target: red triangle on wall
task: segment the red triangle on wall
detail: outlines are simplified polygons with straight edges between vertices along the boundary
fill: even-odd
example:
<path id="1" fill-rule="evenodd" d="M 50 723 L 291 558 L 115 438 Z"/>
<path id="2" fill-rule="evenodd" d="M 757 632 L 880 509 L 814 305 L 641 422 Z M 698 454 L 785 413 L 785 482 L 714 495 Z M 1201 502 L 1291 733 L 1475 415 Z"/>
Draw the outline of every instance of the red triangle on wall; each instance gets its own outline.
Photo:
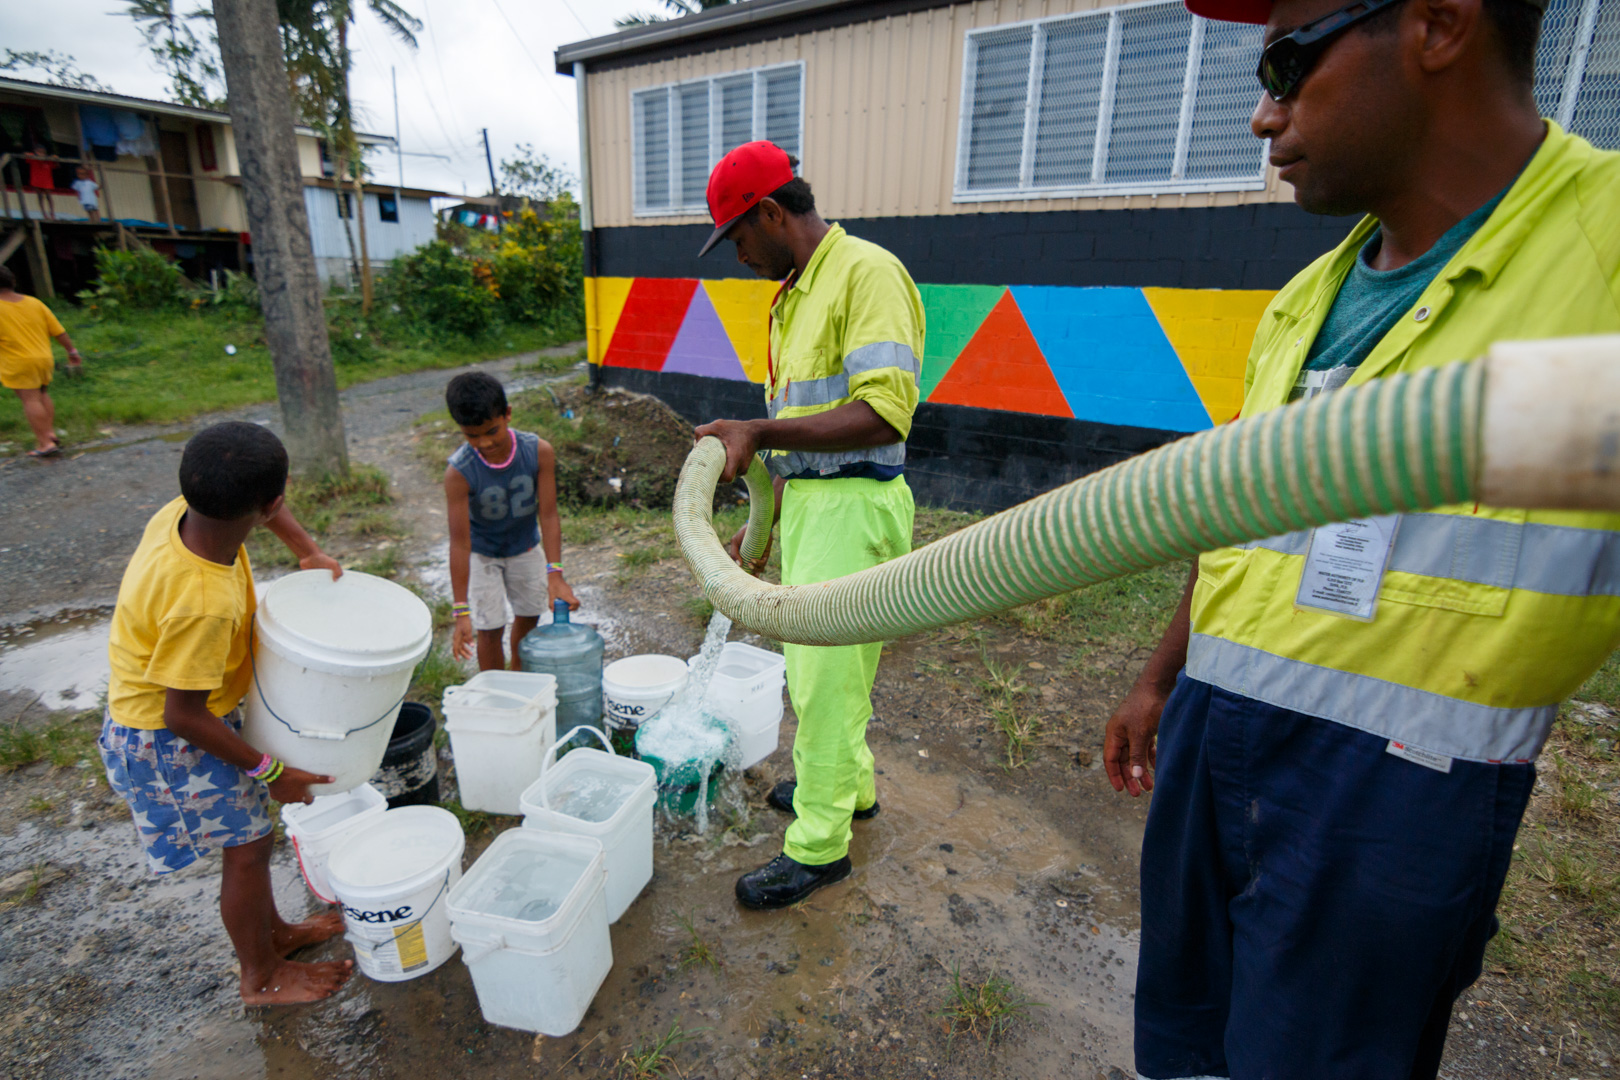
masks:
<path id="1" fill-rule="evenodd" d="M 1070 417 L 1074 416 L 1010 290 L 997 302 L 928 400 L 933 402 L 1053 416 Z"/>
<path id="2" fill-rule="evenodd" d="M 660 371 L 683 323 L 698 283 L 696 279 L 638 278 L 632 284 L 603 361 L 604 365 Z"/>

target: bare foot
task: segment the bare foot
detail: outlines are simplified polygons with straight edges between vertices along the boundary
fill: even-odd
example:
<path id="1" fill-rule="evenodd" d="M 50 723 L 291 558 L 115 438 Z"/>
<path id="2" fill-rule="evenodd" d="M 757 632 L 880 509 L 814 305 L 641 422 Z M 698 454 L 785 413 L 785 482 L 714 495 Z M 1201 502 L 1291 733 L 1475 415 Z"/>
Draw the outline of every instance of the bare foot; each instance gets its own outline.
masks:
<path id="1" fill-rule="evenodd" d="M 303 921 L 292 924 L 281 922 L 272 930 L 272 945 L 279 956 L 286 957 L 302 948 L 321 943 L 343 934 L 345 929 L 341 910 L 330 910 L 321 912 Z"/>
<path id="2" fill-rule="evenodd" d="M 240 984 L 241 997 L 245 1005 L 285 1005 L 318 1001 L 336 992 L 352 976 L 353 960 L 313 963 L 302 963 L 283 960 L 263 978 L 250 979 L 245 974 Z"/>

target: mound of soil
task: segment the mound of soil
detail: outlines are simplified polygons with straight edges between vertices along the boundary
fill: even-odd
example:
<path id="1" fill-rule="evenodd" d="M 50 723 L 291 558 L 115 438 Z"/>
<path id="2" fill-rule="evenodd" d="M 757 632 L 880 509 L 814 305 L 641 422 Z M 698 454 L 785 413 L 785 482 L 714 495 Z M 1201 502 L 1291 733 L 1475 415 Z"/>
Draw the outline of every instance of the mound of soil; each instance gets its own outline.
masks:
<path id="1" fill-rule="evenodd" d="M 515 427 L 536 431 L 551 443 L 557 454 L 556 481 L 559 506 L 567 507 L 627 505 L 647 509 L 669 509 L 682 465 L 693 446 L 692 426 L 656 397 L 609 388 L 592 393 L 584 385 L 528 390 L 512 398 Z M 737 495 L 729 489 L 717 490 L 716 507 L 733 503 Z"/>

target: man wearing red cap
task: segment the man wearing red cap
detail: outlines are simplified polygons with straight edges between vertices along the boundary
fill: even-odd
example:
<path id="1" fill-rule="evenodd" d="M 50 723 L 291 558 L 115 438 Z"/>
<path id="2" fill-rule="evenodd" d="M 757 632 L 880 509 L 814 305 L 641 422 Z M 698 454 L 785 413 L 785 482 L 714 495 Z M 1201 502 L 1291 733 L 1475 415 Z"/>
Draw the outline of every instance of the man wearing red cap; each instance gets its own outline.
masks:
<path id="1" fill-rule="evenodd" d="M 910 551 L 914 506 L 903 472 L 906 438 L 916 406 L 925 330 L 920 292 L 895 256 L 822 220 L 807 182 L 794 176 L 794 160 L 771 142 L 746 143 L 726 155 L 712 172 L 706 196 L 716 228 L 699 255 L 729 237 L 740 261 L 761 277 L 784 282 L 771 308 L 765 421 L 719 420 L 697 429 L 697 437 L 718 436 L 728 448 L 724 481 L 740 476 L 753 456 L 762 452 L 775 478 L 785 585 L 809 584 L 854 573 Z M 796 780 L 778 784 L 768 801 L 797 819 L 788 827 L 782 855 L 737 881 L 738 900 L 752 908 L 783 908 L 850 874 L 851 819 L 870 819 L 879 809 L 865 733 L 881 643 L 841 647 L 785 646 L 789 692 L 799 724 L 793 750 Z M 741 531 L 732 539 L 732 555 L 740 560 Z"/>
<path id="2" fill-rule="evenodd" d="M 1469 504 L 1294 533 L 1203 554 L 1169 630 L 1107 730 L 1103 759 L 1116 790 L 1154 790 L 1141 856 L 1142 928 L 1136 999 L 1136 1067 L 1143 1078 L 1435 1078 L 1454 1002 L 1478 976 L 1539 753 L 1560 706 L 1620 643 L 1620 515 L 1534 511 Z M 1343 242 L 1287 284 L 1260 319 L 1247 370 L 1243 413 L 1248 416 L 1383 375 L 1481 356 L 1494 340 L 1620 332 L 1620 154 L 1602 152 L 1539 117 L 1532 93 L 1542 0 L 1274 0 L 1186 0 L 1196 15 L 1266 25 L 1253 130 L 1306 211 L 1366 215 Z"/>

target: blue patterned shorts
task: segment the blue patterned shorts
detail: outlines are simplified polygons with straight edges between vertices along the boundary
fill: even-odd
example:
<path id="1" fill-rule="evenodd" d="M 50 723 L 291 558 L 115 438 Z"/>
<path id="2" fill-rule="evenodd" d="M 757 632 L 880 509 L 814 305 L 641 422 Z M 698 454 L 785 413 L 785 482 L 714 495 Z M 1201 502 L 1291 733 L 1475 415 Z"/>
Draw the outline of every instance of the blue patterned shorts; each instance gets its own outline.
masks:
<path id="1" fill-rule="evenodd" d="M 257 840 L 271 832 L 267 787 L 237 767 L 200 749 L 166 728 L 151 730 L 126 727 L 115 722 L 106 714 L 98 745 L 111 787 L 128 802 L 152 872 L 160 874 L 177 871 L 220 848 L 237 846 Z M 234 710 L 222 720 L 239 732 L 242 722 L 239 710 Z"/>

